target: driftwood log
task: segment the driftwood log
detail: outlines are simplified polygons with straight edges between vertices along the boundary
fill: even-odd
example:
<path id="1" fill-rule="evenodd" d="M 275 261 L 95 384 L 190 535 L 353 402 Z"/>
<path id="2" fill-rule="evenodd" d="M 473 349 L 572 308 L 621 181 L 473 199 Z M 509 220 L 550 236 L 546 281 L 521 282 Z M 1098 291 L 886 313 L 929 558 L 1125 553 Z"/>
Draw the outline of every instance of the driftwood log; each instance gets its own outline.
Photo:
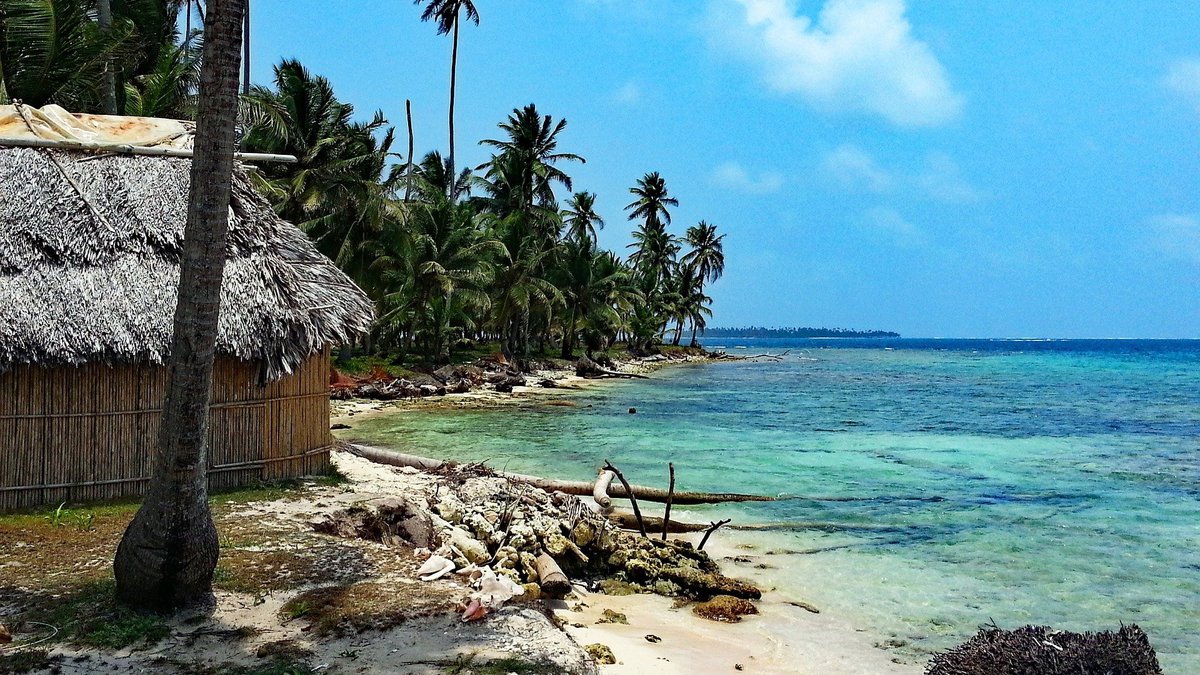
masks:
<path id="1" fill-rule="evenodd" d="M 608 493 L 612 482 L 615 477 L 614 473 L 603 468 L 599 474 L 593 489 L 592 495 L 594 500 L 601 508 L 605 512 L 611 511 L 612 507 L 611 499 Z"/>
<path id="2" fill-rule="evenodd" d="M 554 559 L 548 553 L 542 552 L 535 561 L 535 569 L 537 573 L 542 594 L 553 597 L 562 597 L 571 592 L 571 584 L 568 578 Z"/>
<path id="3" fill-rule="evenodd" d="M 576 375 L 580 377 L 589 378 L 602 378 L 607 377 L 624 378 L 649 379 L 647 376 L 634 373 L 628 373 L 606 369 L 601 366 L 590 358 L 583 356 L 576 363 Z"/>
<path id="4" fill-rule="evenodd" d="M 373 447 L 349 444 L 342 444 L 341 449 L 367 460 L 386 465 L 401 467 L 409 467 L 432 472 L 445 466 L 447 462 Z M 527 484 L 549 491 L 557 491 L 576 496 L 593 496 L 596 483 L 585 481 L 566 481 L 498 471 L 496 475 L 513 481 Z M 776 497 L 735 493 L 677 492 L 673 496 L 673 503 L 679 505 L 708 504 L 730 502 L 756 502 L 775 501 Z M 636 499 L 664 504 L 668 496 L 668 490 L 635 485 L 630 487 Z M 616 485 L 610 487 L 609 496 L 615 498 L 628 498 L 624 485 Z"/>

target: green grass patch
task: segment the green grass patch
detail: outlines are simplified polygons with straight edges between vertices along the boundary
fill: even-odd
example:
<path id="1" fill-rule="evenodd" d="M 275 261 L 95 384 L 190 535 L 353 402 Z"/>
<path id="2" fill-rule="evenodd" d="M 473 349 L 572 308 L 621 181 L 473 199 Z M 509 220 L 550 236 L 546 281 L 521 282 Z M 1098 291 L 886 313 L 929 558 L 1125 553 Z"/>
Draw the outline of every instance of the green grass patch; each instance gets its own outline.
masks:
<path id="1" fill-rule="evenodd" d="M 172 630 L 161 617 L 135 611 L 117 604 L 115 598 L 115 581 L 106 580 L 84 584 L 57 597 L 49 596 L 42 600 L 34 602 L 30 608 L 14 617 L 16 623 L 23 621 L 36 621 L 57 627 L 59 631 L 55 641 L 67 641 L 101 648 L 118 649 L 139 644 L 152 644 L 168 636 Z"/>

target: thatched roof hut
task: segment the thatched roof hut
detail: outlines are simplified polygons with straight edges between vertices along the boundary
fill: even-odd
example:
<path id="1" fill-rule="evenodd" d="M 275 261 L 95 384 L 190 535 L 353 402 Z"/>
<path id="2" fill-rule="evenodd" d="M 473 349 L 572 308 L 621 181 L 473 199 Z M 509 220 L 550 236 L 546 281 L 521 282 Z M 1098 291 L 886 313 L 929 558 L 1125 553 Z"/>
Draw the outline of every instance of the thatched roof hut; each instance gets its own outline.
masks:
<path id="1" fill-rule="evenodd" d="M 181 150 L 190 147 L 190 129 L 174 121 L 65 115 L 60 109 L 36 111 L 0 105 L 0 508 L 54 501 L 67 497 L 108 496 L 144 482 L 155 437 L 173 321 L 190 181 L 190 158 L 13 146 L 31 139 L 79 139 Z M 253 188 L 240 164 L 234 173 L 227 261 L 217 348 L 219 357 L 214 393 L 212 465 L 219 472 L 223 460 L 236 456 L 239 464 L 261 461 L 257 478 L 271 461 L 328 447 L 328 345 L 350 340 L 367 329 L 373 314 L 367 297 L 295 227 L 281 220 Z M 104 457 L 79 455 L 99 443 L 126 466 L 116 475 L 92 478 L 78 463 L 102 462 Z M 281 427 L 290 435 L 299 423 L 311 426 L 300 447 L 274 436 Z M 84 491 L 46 487 L 82 483 L 121 485 L 120 489 Z M 245 448 L 247 442 L 220 436 L 233 433 L 259 436 Z M 226 410 L 241 418 L 228 431 Z M 297 471 L 311 469 L 315 461 L 296 462 Z"/>

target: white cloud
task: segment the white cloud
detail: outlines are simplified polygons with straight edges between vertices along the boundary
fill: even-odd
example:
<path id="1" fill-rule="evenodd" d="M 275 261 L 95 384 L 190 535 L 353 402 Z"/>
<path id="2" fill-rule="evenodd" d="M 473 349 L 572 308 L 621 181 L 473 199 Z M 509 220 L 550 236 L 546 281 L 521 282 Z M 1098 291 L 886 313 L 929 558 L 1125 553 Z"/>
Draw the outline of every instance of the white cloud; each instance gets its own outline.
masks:
<path id="1" fill-rule="evenodd" d="M 1200 58 L 1179 59 L 1171 64 L 1162 80 L 1164 86 L 1179 96 L 1190 105 L 1200 111 Z"/>
<path id="2" fill-rule="evenodd" d="M 970 203 L 980 201 L 984 195 L 964 179 L 958 166 L 950 156 L 939 152 L 931 152 L 927 157 L 925 170 L 916 180 L 921 189 L 930 197 L 936 200 L 948 203 Z"/>
<path id="3" fill-rule="evenodd" d="M 616 90 L 613 94 L 613 99 L 618 103 L 626 105 L 634 105 L 638 103 L 642 100 L 643 93 L 639 85 L 635 82 L 629 81 Z"/>
<path id="4" fill-rule="evenodd" d="M 717 167 L 713 172 L 711 177 L 712 181 L 719 186 L 740 192 L 755 194 L 765 194 L 778 191 L 784 183 L 783 177 L 775 172 L 764 172 L 754 176 L 739 164 L 735 162 L 727 162 Z"/>
<path id="5" fill-rule="evenodd" d="M 853 145 L 843 145 L 826 155 L 821 163 L 822 170 L 845 187 L 854 189 L 863 188 L 870 192 L 879 193 L 886 192 L 892 188 L 895 180 L 891 173 L 881 167 L 870 154 Z"/>
<path id="6" fill-rule="evenodd" d="M 912 248 L 922 246 L 926 243 L 926 235 L 919 227 L 904 219 L 902 215 L 894 209 L 886 207 L 877 207 L 869 210 L 864 214 L 867 227 L 888 237 L 894 244 L 906 248 Z"/>
<path id="7" fill-rule="evenodd" d="M 898 193 L 923 197 L 940 202 L 954 204 L 966 204 L 981 201 L 985 195 L 964 178 L 958 164 L 947 154 L 940 152 L 931 152 L 926 155 L 924 165 L 919 172 L 912 174 L 883 166 L 869 153 L 855 146 L 847 144 L 839 147 L 826 155 L 821 161 L 820 168 L 822 172 L 842 186 L 852 191 L 876 194 Z"/>
<path id="8" fill-rule="evenodd" d="M 1200 218 L 1194 215 L 1166 214 L 1149 218 L 1146 224 L 1149 229 L 1152 243 L 1160 252 L 1172 258 L 1200 264 Z"/>
<path id="9" fill-rule="evenodd" d="M 913 37 L 904 0 L 827 0 L 815 20 L 798 13 L 792 0 L 713 0 L 712 40 L 759 65 L 768 86 L 781 93 L 794 94 L 818 108 L 831 111 L 856 111 L 876 114 L 901 127 L 938 126 L 959 116 L 964 98 L 953 90 L 944 68 L 927 44 Z M 742 11 L 731 11 L 731 2 L 738 4 Z"/>

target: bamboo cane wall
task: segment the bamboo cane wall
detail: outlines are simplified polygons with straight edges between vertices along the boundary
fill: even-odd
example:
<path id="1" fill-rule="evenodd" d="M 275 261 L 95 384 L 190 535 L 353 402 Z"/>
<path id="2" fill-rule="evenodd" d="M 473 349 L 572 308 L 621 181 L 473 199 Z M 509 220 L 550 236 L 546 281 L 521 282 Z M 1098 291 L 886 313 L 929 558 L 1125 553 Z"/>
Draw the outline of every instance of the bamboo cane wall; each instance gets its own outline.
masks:
<path id="1" fill-rule="evenodd" d="M 149 365 L 110 366 L 91 364 L 79 367 L 50 369 L 23 365 L 0 375 L 0 512 L 41 505 L 139 496 L 145 491 L 156 446 L 160 415 L 166 388 L 166 368 Z M 258 365 L 220 358 L 215 367 L 209 438 L 209 489 L 322 473 L 328 468 L 331 439 L 329 431 L 329 350 L 311 357 L 294 375 L 263 386 L 258 383 Z"/>

